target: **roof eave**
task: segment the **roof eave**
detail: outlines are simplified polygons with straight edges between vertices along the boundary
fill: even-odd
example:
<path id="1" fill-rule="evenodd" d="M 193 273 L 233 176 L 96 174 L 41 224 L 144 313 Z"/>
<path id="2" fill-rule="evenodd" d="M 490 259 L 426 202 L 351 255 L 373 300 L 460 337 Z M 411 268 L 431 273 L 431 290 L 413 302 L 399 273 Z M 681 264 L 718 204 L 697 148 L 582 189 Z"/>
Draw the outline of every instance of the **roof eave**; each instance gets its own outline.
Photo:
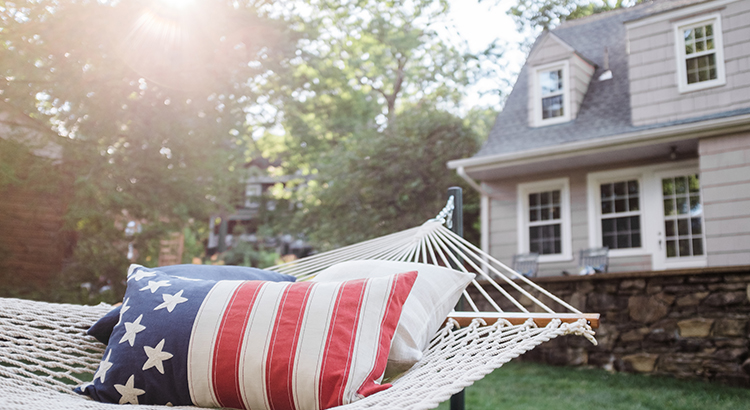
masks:
<path id="1" fill-rule="evenodd" d="M 448 169 L 462 168 L 467 172 L 477 171 L 498 168 L 505 168 L 518 165 L 576 156 L 621 148 L 629 148 L 666 142 L 708 137 L 717 135 L 750 130 L 750 113 L 736 116 L 703 121 L 698 123 L 689 123 L 657 128 L 652 128 L 628 133 L 582 141 L 573 142 L 530 150 L 454 160 L 447 162 Z"/>

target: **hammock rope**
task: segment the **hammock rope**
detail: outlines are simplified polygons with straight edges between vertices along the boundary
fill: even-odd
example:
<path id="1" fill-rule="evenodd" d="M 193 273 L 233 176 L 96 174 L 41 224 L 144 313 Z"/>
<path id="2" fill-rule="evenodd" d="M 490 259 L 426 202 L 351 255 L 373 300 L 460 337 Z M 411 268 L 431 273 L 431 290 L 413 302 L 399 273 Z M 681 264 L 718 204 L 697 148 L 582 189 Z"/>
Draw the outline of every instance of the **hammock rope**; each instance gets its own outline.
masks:
<path id="1" fill-rule="evenodd" d="M 478 275 L 462 296 L 469 310 L 451 312 L 445 324 L 435 336 L 420 362 L 391 382 L 393 387 L 340 408 L 345 409 L 431 409 L 514 358 L 542 343 L 563 335 L 572 334 L 582 336 L 596 344 L 592 327 L 597 325 L 598 315 L 584 314 L 443 226 L 453 211 L 453 201 L 449 200 L 447 205 L 437 216 L 418 227 L 268 268 L 306 281 L 323 269 L 343 261 L 361 259 L 408 261 L 442 265 Z M 105 346 L 84 333 L 92 324 L 112 308 L 108 305 L 82 306 L 0 298 L 0 409 L 121 409 L 121 406 L 95 402 L 71 392 L 74 386 L 90 379 L 100 362 Z M 564 310 L 559 313 L 541 301 L 541 297 L 554 302 Z M 167 409 L 163 406 L 139 406 L 144 409 Z"/>

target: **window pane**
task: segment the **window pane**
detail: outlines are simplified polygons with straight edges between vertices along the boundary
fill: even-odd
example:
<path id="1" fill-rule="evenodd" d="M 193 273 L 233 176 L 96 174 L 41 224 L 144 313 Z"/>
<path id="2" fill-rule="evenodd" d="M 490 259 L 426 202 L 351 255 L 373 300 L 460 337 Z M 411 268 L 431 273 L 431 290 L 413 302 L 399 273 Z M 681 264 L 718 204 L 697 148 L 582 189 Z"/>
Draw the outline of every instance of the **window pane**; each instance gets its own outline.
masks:
<path id="1" fill-rule="evenodd" d="M 562 70 L 556 70 L 552 71 L 540 73 L 540 83 L 542 95 L 546 95 L 552 93 L 562 90 Z"/>
<path id="2" fill-rule="evenodd" d="M 711 24 L 705 26 L 706 35 L 707 37 L 712 36 L 713 36 L 713 25 Z"/>
<path id="3" fill-rule="evenodd" d="M 700 204 L 700 200 L 699 196 L 695 195 L 694 195 L 690 197 L 690 214 L 693 215 L 697 215 L 701 214 L 702 210 L 702 208 Z"/>
<path id="4" fill-rule="evenodd" d="M 529 233 L 530 231 L 530 239 L 533 241 L 539 239 L 540 231 L 540 227 L 530 227 Z"/>
<path id="5" fill-rule="evenodd" d="M 624 196 L 626 192 L 626 183 L 624 182 L 619 182 L 614 184 L 614 191 L 616 196 Z"/>
<path id="6" fill-rule="evenodd" d="M 703 38 L 703 34 L 704 32 L 703 27 L 696 27 L 694 30 L 695 40 L 697 41 Z"/>
<path id="7" fill-rule="evenodd" d="M 639 191 L 638 186 L 638 181 L 634 180 L 628 182 L 628 191 L 629 195 L 634 196 L 632 195 L 637 195 Z"/>
<path id="8" fill-rule="evenodd" d="M 701 218 L 692 218 L 691 221 L 691 225 L 692 233 L 693 235 L 697 235 L 702 234 L 702 223 Z"/>
<path id="9" fill-rule="evenodd" d="M 669 216 L 674 215 L 676 214 L 675 203 L 674 205 L 674 200 L 670 199 L 665 199 L 664 202 L 664 212 L 665 216 Z"/>
<path id="10" fill-rule="evenodd" d="M 615 200 L 615 212 L 625 212 L 627 211 L 626 207 L 626 203 L 625 199 L 619 199 Z"/>
<path id="11" fill-rule="evenodd" d="M 699 177 L 697 174 L 693 175 L 688 176 L 688 180 L 689 190 L 690 193 L 695 193 L 699 192 L 700 186 Z"/>
<path id="12" fill-rule="evenodd" d="M 689 211 L 689 204 L 687 198 L 681 197 L 676 198 L 677 212 L 679 214 L 687 214 Z"/>
<path id="13" fill-rule="evenodd" d="M 530 252 L 535 253 L 542 253 L 541 251 L 540 244 L 537 242 L 531 242 L 529 248 Z"/>
<path id="14" fill-rule="evenodd" d="M 691 29 L 686 29 L 688 30 L 684 30 L 684 38 L 686 41 L 694 39 L 693 38 L 693 30 Z"/>
<path id="15" fill-rule="evenodd" d="M 702 41 L 698 41 L 696 38 L 695 48 L 696 52 L 699 52 L 704 51 L 705 47 L 705 43 Z"/>
<path id="16" fill-rule="evenodd" d="M 553 233 L 555 238 L 558 239 L 561 237 L 561 226 L 560 224 L 557 224 L 553 225 Z"/>
<path id="17" fill-rule="evenodd" d="M 635 198 L 630 198 L 628 201 L 629 211 L 638 211 L 639 209 L 639 201 L 637 197 Z"/>
<path id="18" fill-rule="evenodd" d="M 563 116 L 563 95 L 556 95 L 558 96 L 547 97 L 542 99 L 542 117 L 543 119 L 559 117 Z"/>
<path id="19" fill-rule="evenodd" d="M 601 193 L 601 197 L 603 198 L 607 198 L 613 196 L 613 184 L 602 184 L 600 187 Z"/>
<path id="20" fill-rule="evenodd" d="M 641 246 L 641 244 L 640 235 L 632 235 L 631 238 L 631 247 L 634 248 L 640 248 Z"/>
<path id="21" fill-rule="evenodd" d="M 675 193 L 679 194 L 687 192 L 687 181 L 685 177 L 676 177 L 675 180 Z"/>
<path id="22" fill-rule="evenodd" d="M 673 195 L 674 193 L 674 183 L 673 179 L 669 178 L 662 179 L 663 195 L 666 195 L 664 196 Z"/>
<path id="23" fill-rule="evenodd" d="M 686 219 L 678 219 L 677 222 L 678 229 L 678 233 L 681 237 L 682 236 L 690 235 L 689 228 L 688 220 Z"/>
<path id="24" fill-rule="evenodd" d="M 560 219 L 560 207 L 558 206 L 556 206 L 552 208 L 552 219 Z"/>
<path id="25" fill-rule="evenodd" d="M 670 240 L 666 241 L 666 245 L 667 257 L 676 257 L 677 255 L 677 250 L 676 241 Z"/>
<path id="26" fill-rule="evenodd" d="M 546 207 L 539 210 L 541 211 L 540 220 L 544 221 L 550 219 L 550 209 Z"/>
<path id="27" fill-rule="evenodd" d="M 634 217 L 630 217 L 630 229 L 634 231 L 639 230 L 640 228 L 640 217 L 638 216 L 632 216 Z"/>
<path id="28" fill-rule="evenodd" d="M 665 235 L 671 237 L 676 235 L 676 225 L 674 220 L 668 220 L 666 221 L 665 222 Z"/>
<path id="29" fill-rule="evenodd" d="M 693 248 L 693 255 L 703 255 L 703 252 L 702 239 L 698 238 L 692 240 Z"/>
<path id="30" fill-rule="evenodd" d="M 615 220 L 613 219 L 603 219 L 602 222 L 602 233 L 605 235 L 615 232 Z"/>
<path id="31" fill-rule="evenodd" d="M 603 235 L 602 245 L 611 249 L 615 249 L 617 248 L 615 240 L 616 236 L 614 235 L 605 235 L 604 237 Z"/>
<path id="32" fill-rule="evenodd" d="M 560 204 L 560 190 L 554 190 L 556 191 L 552 191 L 552 203 L 555 204 Z"/>
<path id="33" fill-rule="evenodd" d="M 533 208 L 529 210 L 529 220 L 532 222 L 537 221 L 539 217 L 538 212 L 539 212 L 538 209 Z"/>
<path id="34" fill-rule="evenodd" d="M 689 256 L 691 255 L 690 248 L 690 240 L 684 239 L 683 240 L 679 240 L 679 255 L 682 256 Z"/>
<path id="35" fill-rule="evenodd" d="M 608 214 L 613 212 L 614 205 L 614 201 L 603 201 L 602 204 L 602 214 Z"/>
<path id="36" fill-rule="evenodd" d="M 542 245 L 542 250 L 541 254 L 550 254 L 554 253 L 554 243 L 551 241 L 544 241 Z"/>
<path id="37" fill-rule="evenodd" d="M 544 192 L 540 193 L 540 204 L 543 205 L 548 205 L 550 201 L 550 193 L 548 192 Z"/>
<path id="38" fill-rule="evenodd" d="M 529 205 L 531 206 L 535 206 L 539 204 L 539 194 L 537 193 L 533 194 L 529 194 Z"/>
<path id="39" fill-rule="evenodd" d="M 629 248 L 631 247 L 630 240 L 630 236 L 625 234 L 621 234 L 617 236 L 617 247 L 618 249 Z"/>
<path id="40" fill-rule="evenodd" d="M 616 223 L 616 225 L 618 232 L 625 231 L 629 231 L 630 229 L 630 218 L 617 218 Z"/>

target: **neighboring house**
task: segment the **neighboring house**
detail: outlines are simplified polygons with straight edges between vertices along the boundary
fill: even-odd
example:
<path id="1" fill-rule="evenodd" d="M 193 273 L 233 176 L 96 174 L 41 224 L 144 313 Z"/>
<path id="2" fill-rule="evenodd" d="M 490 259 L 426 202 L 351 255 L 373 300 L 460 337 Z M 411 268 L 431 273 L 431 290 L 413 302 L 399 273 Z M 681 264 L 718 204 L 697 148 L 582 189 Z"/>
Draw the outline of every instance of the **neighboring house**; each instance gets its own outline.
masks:
<path id="1" fill-rule="evenodd" d="M 538 37 L 511 93 L 484 146 L 474 157 L 452 161 L 448 164 L 482 192 L 482 248 L 509 264 L 515 254 L 539 253 L 539 276 L 559 275 L 563 271 L 578 272 L 578 250 L 609 246 L 609 272 L 637 271 L 750 265 L 750 0 L 660 0 L 567 22 Z"/>
<path id="2" fill-rule="evenodd" d="M 257 231 L 260 224 L 259 217 L 262 210 L 274 211 L 277 203 L 268 197 L 267 192 L 278 183 L 285 183 L 289 180 L 288 176 L 278 177 L 270 175 L 268 171 L 269 167 L 278 166 L 278 163 L 273 163 L 264 158 L 259 157 L 254 159 L 245 165 L 247 171 L 245 180 L 240 184 L 241 190 L 235 209 L 231 214 L 223 216 L 215 215 L 210 218 L 209 225 L 209 235 L 207 247 L 207 254 L 211 255 L 217 252 L 221 252 L 232 247 L 238 241 L 253 243 L 258 243 Z M 284 235 L 277 238 L 263 238 L 264 246 L 282 255 L 294 254 L 297 258 L 307 256 L 312 250 L 310 246 L 302 240 L 291 235 Z"/>
<path id="3" fill-rule="evenodd" d="M 72 256 L 75 240 L 72 232 L 63 231 L 63 217 L 67 208 L 67 199 L 71 193 L 72 183 L 63 177 L 59 178 L 62 159 L 62 147 L 56 140 L 60 138 L 43 124 L 10 105 L 0 101 L 0 150 L 8 162 L 1 163 L 0 188 L 0 282 L 7 284 L 16 283 L 25 287 L 46 284 L 51 277 L 61 272 L 67 259 Z"/>

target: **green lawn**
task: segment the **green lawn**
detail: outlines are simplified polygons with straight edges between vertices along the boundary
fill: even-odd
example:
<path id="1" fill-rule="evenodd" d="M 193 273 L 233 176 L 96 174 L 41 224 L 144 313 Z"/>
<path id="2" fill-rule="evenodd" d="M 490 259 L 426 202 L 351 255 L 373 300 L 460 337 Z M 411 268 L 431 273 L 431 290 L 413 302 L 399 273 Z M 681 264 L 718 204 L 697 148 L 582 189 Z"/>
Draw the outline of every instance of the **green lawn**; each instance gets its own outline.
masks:
<path id="1" fill-rule="evenodd" d="M 557 367 L 521 362 L 510 362 L 476 383 L 466 390 L 466 410 L 534 410 L 543 409 L 566 410 L 627 410 L 642 409 L 665 410 L 671 409 L 688 410 L 729 410 L 750 409 L 750 389 L 734 388 L 714 383 L 678 380 L 671 378 L 622 373 L 611 374 L 603 370 Z M 446 401 L 437 409 L 448 410 L 450 405 Z"/>

